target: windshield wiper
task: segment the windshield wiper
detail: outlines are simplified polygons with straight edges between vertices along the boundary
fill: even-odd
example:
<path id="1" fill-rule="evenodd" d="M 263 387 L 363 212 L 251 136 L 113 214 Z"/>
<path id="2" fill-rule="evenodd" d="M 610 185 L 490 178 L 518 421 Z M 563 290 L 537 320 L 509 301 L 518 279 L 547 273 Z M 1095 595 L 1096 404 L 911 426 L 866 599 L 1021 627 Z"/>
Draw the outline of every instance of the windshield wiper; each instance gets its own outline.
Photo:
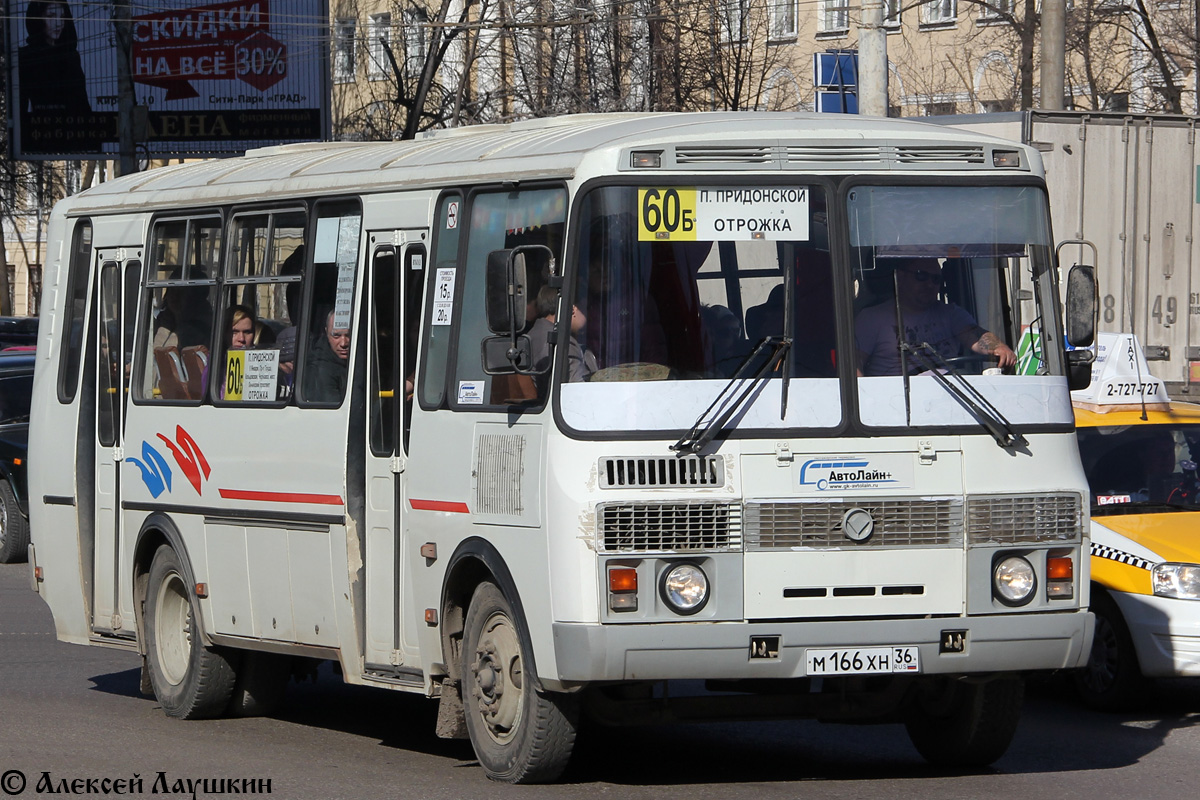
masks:
<path id="1" fill-rule="evenodd" d="M 701 413 L 691 427 L 670 449 L 677 452 L 699 453 L 716 435 L 743 405 L 764 375 L 778 363 L 778 359 L 786 355 L 792 343 L 791 338 L 786 336 L 767 336 L 741 361 L 733 375 L 707 409 Z M 747 380 L 746 374 L 760 353 L 770 350 L 769 354 Z M 736 388 L 741 381 L 740 391 Z"/>
<path id="2" fill-rule="evenodd" d="M 915 346 L 906 341 L 900 343 L 901 352 L 910 354 L 944 388 L 970 410 L 1001 447 L 1025 446 L 1028 442 L 1021 434 L 1015 431 L 1012 425 L 991 402 L 947 362 L 934 347 L 925 341 Z M 906 399 L 908 385 L 906 372 Z M 946 375 L 955 378 L 953 383 Z"/>

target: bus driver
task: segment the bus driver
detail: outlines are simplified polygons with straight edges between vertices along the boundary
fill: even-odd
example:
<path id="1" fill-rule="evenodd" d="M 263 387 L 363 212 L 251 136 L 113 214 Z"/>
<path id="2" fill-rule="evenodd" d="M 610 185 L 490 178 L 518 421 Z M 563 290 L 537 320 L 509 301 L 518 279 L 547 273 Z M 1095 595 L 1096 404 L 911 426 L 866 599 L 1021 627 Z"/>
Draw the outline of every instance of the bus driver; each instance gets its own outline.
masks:
<path id="1" fill-rule="evenodd" d="M 941 301 L 942 269 L 936 258 L 914 258 L 897 259 L 895 269 L 898 301 L 905 328 L 904 340 L 915 346 L 927 341 L 944 360 L 972 353 L 997 359 L 1002 369 L 1016 364 L 1016 354 L 997 335 L 980 327 L 967 311 L 955 304 Z M 866 376 L 901 375 L 901 364 L 896 317 L 896 303 L 889 300 L 862 310 L 856 319 L 855 330 L 860 374 Z"/>

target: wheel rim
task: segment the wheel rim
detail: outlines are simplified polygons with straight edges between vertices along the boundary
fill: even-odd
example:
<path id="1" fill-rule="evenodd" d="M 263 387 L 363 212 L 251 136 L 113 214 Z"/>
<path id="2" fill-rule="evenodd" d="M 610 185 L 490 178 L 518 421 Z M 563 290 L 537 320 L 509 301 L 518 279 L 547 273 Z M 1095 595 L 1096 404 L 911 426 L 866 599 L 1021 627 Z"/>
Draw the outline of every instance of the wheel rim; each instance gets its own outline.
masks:
<path id="1" fill-rule="evenodd" d="M 490 737 L 499 744 L 507 744 L 519 728 L 523 712 L 524 679 L 519 640 L 515 628 L 506 614 L 496 613 L 488 618 L 480 634 L 471 667 L 473 698 L 477 714 L 484 723 L 484 727 Z"/>
<path id="2" fill-rule="evenodd" d="M 1086 688 L 1096 694 L 1102 694 L 1111 689 L 1116 682 L 1120 664 L 1120 649 L 1115 628 L 1104 615 L 1096 614 L 1094 635 L 1091 653 L 1083 677 Z"/>
<path id="3" fill-rule="evenodd" d="M 8 510 L 6 504 L 0 501 L 0 548 L 5 544 L 6 537 Z"/>
<path id="4" fill-rule="evenodd" d="M 191 656 L 191 606 L 184 581 L 178 573 L 172 571 L 163 580 L 157 593 L 155 616 L 155 637 L 157 658 L 165 679 L 172 685 L 181 684 L 186 676 Z"/>

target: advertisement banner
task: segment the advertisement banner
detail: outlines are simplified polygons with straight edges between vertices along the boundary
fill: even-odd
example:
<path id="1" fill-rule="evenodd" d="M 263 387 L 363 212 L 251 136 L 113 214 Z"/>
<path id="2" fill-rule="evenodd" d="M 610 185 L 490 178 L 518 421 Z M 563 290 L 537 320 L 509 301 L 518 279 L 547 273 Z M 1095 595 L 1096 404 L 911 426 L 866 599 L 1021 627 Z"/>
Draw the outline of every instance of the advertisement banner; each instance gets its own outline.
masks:
<path id="1" fill-rule="evenodd" d="M 144 130 L 137 130 L 139 158 L 156 158 L 237 153 L 266 144 L 326 139 L 329 128 L 327 62 L 328 7 L 326 0 L 237 0 L 215 3 L 180 0 L 158 0 L 152 13 L 132 12 L 130 65 L 136 104 L 146 108 Z M 71 0 L 8 0 L 9 55 L 14 159 L 116 158 L 118 151 L 118 52 L 111 5 Z"/>

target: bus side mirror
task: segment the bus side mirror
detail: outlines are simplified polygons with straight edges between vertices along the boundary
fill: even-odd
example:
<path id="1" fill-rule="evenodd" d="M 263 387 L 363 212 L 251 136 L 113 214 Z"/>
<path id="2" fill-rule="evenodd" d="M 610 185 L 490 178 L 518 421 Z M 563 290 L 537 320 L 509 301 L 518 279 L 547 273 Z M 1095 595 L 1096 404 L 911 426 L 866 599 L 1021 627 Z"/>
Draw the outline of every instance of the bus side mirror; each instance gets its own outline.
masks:
<path id="1" fill-rule="evenodd" d="M 1073 265 L 1068 273 L 1065 303 L 1065 322 L 1067 343 L 1074 348 L 1089 348 L 1094 343 L 1097 324 L 1098 305 L 1097 301 L 1098 289 L 1094 267 L 1087 265 Z"/>
<path id="2" fill-rule="evenodd" d="M 518 248 L 492 251 L 487 255 L 486 276 L 486 310 L 489 329 L 494 334 L 512 337 L 524 327 L 527 302 L 527 278 L 524 253 Z"/>

